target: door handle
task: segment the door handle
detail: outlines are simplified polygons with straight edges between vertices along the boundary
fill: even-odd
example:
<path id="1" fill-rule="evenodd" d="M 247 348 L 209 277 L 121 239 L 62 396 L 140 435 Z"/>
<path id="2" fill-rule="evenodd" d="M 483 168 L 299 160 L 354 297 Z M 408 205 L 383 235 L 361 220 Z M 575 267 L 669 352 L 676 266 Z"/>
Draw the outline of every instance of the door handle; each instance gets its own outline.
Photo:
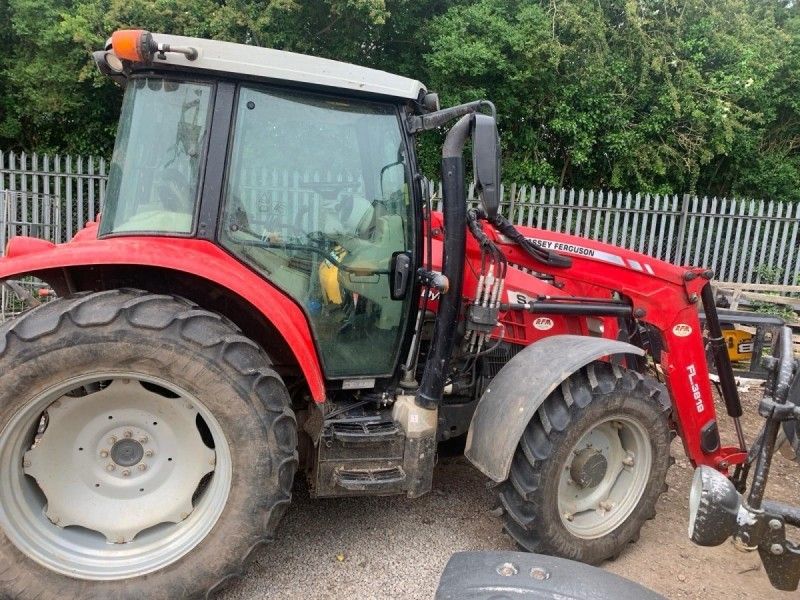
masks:
<path id="1" fill-rule="evenodd" d="M 411 278 L 412 266 L 411 256 L 409 252 L 395 252 L 392 256 L 392 263 L 390 281 L 390 293 L 392 300 L 400 300 L 404 298 L 407 292 L 409 282 Z"/>

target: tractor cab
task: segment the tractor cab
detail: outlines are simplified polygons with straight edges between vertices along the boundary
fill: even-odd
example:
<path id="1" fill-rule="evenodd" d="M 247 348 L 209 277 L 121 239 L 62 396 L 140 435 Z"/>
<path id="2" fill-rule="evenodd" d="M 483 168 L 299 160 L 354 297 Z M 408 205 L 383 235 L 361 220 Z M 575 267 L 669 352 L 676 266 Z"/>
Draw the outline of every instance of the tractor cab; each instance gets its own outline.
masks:
<path id="1" fill-rule="evenodd" d="M 235 44 L 157 35 L 164 52 L 149 52 L 153 37 L 139 31 L 115 33 L 108 51 L 96 53 L 99 65 L 126 87 L 99 236 L 181 236 L 205 239 L 217 244 L 293 299 L 310 322 L 326 378 L 350 380 L 350 386 L 373 387 L 374 379 L 393 375 L 412 307 L 412 265 L 419 262 L 419 236 L 413 150 L 403 123 L 426 91 L 419 82 L 367 69 L 263 48 L 244 48 Z M 354 85 L 356 80 L 375 80 L 374 85 Z"/>

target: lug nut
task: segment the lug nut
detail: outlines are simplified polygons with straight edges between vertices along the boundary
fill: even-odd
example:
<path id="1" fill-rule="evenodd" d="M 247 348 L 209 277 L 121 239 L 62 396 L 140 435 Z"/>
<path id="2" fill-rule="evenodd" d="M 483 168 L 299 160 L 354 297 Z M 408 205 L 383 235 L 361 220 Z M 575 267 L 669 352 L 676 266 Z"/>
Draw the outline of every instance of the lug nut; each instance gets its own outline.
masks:
<path id="1" fill-rule="evenodd" d="M 128 477 L 130 474 L 130 470 L 126 469 L 122 471 L 122 475 L 125 477 Z"/>
<path id="2" fill-rule="evenodd" d="M 783 546 L 780 544 L 775 543 L 777 544 L 772 544 L 770 548 L 770 552 L 775 555 L 779 555 L 783 554 L 784 550 Z"/>
<path id="3" fill-rule="evenodd" d="M 781 527 L 781 523 L 779 520 L 775 519 L 771 519 L 768 524 L 770 529 L 775 530 L 779 530 Z"/>
<path id="4" fill-rule="evenodd" d="M 100 455 L 103 459 L 104 458 L 108 457 L 109 453 L 106 449 L 100 451 Z"/>
<path id="5" fill-rule="evenodd" d="M 23 460 L 23 467 L 26 468 L 32 467 L 31 466 L 31 461 L 27 459 Z"/>
<path id="6" fill-rule="evenodd" d="M 133 435 L 133 433 L 129 430 L 128 430 L 124 432 L 124 437 L 127 438 L 131 438 Z"/>
<path id="7" fill-rule="evenodd" d="M 115 444 L 117 442 L 117 438 L 115 436 L 111 436 L 108 440 L 111 445 Z"/>
<path id="8" fill-rule="evenodd" d="M 145 456 L 150 457 L 151 457 L 154 455 L 154 451 L 150 449 L 149 449 L 145 451 Z"/>
<path id="9" fill-rule="evenodd" d="M 147 469 L 147 465 L 143 464 L 139 464 L 137 468 L 138 468 L 139 471 L 144 471 Z"/>
<path id="10" fill-rule="evenodd" d="M 566 512 L 563 516 L 567 521 L 571 522 L 574 520 L 574 516 L 572 513 Z"/>
<path id="11" fill-rule="evenodd" d="M 634 466 L 634 461 L 633 457 L 629 455 L 624 460 L 623 458 L 622 465 L 630 467 Z"/>
<path id="12" fill-rule="evenodd" d="M 614 503 L 607 501 L 602 501 L 599 503 L 599 507 L 603 510 L 607 511 L 611 511 L 614 507 Z"/>
<path id="13" fill-rule="evenodd" d="M 147 444 L 149 442 L 149 438 L 146 436 L 144 436 L 138 439 L 139 443 L 143 444 Z"/>
<path id="14" fill-rule="evenodd" d="M 109 464 L 106 466 L 106 470 L 109 472 L 113 472 L 115 469 L 116 468 L 114 464 Z"/>

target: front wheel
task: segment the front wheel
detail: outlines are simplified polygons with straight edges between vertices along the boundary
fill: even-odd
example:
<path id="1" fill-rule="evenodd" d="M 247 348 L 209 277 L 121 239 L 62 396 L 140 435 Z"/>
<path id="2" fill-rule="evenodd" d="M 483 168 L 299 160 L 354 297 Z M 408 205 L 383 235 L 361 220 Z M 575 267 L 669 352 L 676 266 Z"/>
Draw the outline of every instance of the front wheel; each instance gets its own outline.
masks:
<path id="1" fill-rule="evenodd" d="M 655 503 L 665 487 L 665 477 L 671 461 L 668 408 L 660 403 L 657 390 L 648 386 L 640 374 L 603 362 L 595 362 L 574 374 L 549 396 L 527 426 L 514 457 L 509 479 L 500 486 L 499 498 L 504 509 L 506 530 L 525 550 L 569 558 L 593 565 L 617 556 L 629 542 L 636 540 L 644 522 L 655 515 Z"/>
<path id="2" fill-rule="evenodd" d="M 296 467 L 296 427 L 286 389 L 262 350 L 221 317 L 178 298 L 116 290 L 54 301 L 0 326 L 0 541 L 0 598 L 180 598 L 207 595 L 238 574 L 251 550 L 268 540 L 289 502 Z"/>

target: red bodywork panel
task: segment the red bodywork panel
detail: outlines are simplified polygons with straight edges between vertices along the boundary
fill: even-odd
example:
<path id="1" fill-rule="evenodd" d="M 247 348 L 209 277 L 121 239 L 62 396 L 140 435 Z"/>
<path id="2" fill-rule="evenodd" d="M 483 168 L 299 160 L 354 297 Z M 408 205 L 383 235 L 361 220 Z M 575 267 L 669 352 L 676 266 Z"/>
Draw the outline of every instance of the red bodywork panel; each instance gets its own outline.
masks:
<path id="1" fill-rule="evenodd" d="M 232 291 L 249 302 L 282 333 L 303 372 L 313 398 L 317 403 L 325 400 L 325 383 L 309 326 L 303 311 L 288 297 L 213 243 L 199 239 L 158 237 L 116 237 L 96 240 L 97 223 L 91 223 L 66 244 L 54 245 L 45 241 L 19 237 L 10 241 L 8 258 L 0 258 L 0 280 L 40 271 L 90 265 L 132 265 L 153 266 L 183 272 L 203 278 Z"/>

